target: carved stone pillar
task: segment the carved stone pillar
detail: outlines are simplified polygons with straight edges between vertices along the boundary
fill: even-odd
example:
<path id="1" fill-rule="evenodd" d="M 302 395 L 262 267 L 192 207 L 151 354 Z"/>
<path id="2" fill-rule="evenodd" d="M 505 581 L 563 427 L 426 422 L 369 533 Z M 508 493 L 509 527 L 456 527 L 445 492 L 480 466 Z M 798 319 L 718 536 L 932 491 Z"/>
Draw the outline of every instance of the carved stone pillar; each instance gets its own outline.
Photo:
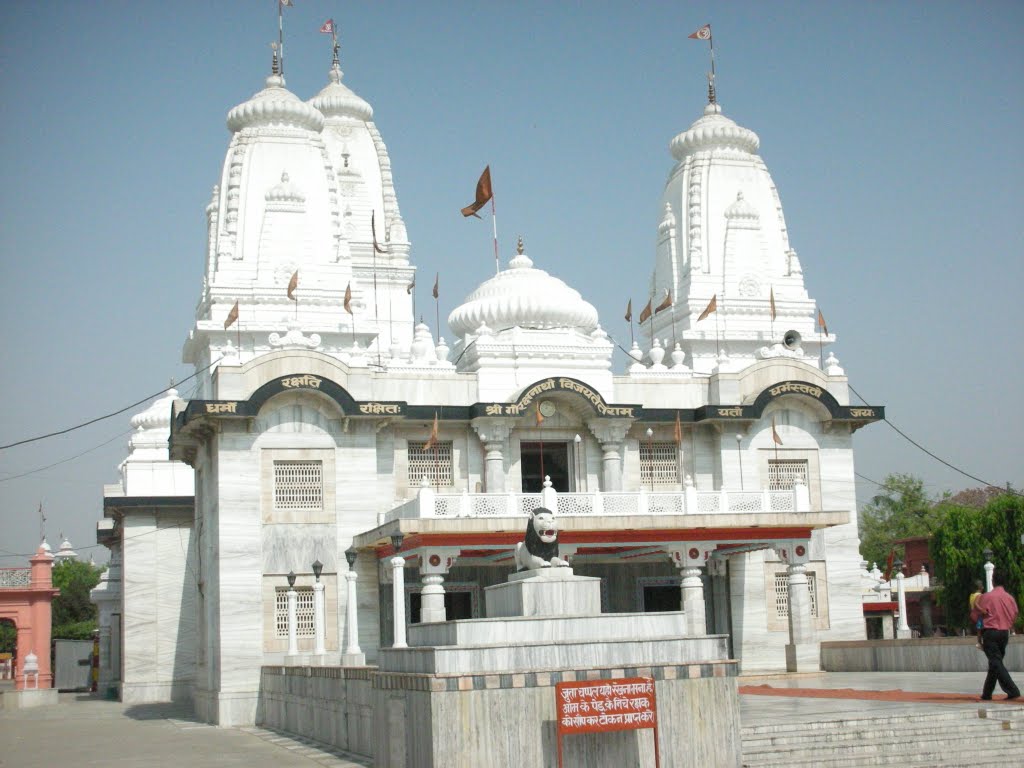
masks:
<path id="1" fill-rule="evenodd" d="M 624 419 L 603 419 L 597 418 L 588 422 L 587 426 L 601 445 L 603 453 L 602 460 L 601 490 L 605 492 L 613 492 L 622 490 L 622 466 L 621 449 L 627 432 L 632 425 L 632 421 Z"/>
<path id="2" fill-rule="evenodd" d="M 350 570 L 345 573 L 347 585 L 346 618 L 347 642 L 342 662 L 343 666 L 361 666 L 365 664 L 365 656 L 361 650 L 358 640 L 358 618 L 356 583 L 358 576 L 350 565 Z"/>
<path id="3" fill-rule="evenodd" d="M 405 559 L 399 556 L 391 558 L 393 593 L 393 611 L 394 635 L 393 648 L 404 648 L 408 647 L 406 640 L 406 622 L 404 576 Z"/>
<path id="4" fill-rule="evenodd" d="M 443 585 L 444 577 L 447 573 L 459 554 L 459 550 L 455 548 L 428 549 L 422 556 L 422 564 L 420 570 L 423 587 L 421 591 L 421 622 L 425 623 L 436 622 L 442 622 L 446 620 L 446 612 L 444 600 L 445 592 Z"/>
<path id="5" fill-rule="evenodd" d="M 512 428 L 502 420 L 493 418 L 477 418 L 471 422 L 473 427 L 477 432 L 485 450 L 484 463 L 484 484 L 486 493 L 501 493 L 505 491 L 505 479 L 506 475 L 504 464 L 505 458 L 504 451 Z"/>
<path id="6" fill-rule="evenodd" d="M 702 566 L 710 560 L 718 545 L 714 540 L 691 544 L 673 543 L 667 551 L 674 565 L 680 569 L 682 577 L 681 589 L 685 631 L 687 636 L 707 635 L 706 606 L 702 576 Z"/>
<path id="7" fill-rule="evenodd" d="M 806 565 L 808 558 L 809 542 L 788 542 L 775 548 L 781 559 L 788 564 L 787 579 L 787 587 L 789 603 L 788 619 L 789 631 L 789 643 L 786 647 L 787 672 L 803 672 L 820 671 L 820 645 L 817 640 L 813 617 L 811 613 L 811 601 L 806 573 Z"/>

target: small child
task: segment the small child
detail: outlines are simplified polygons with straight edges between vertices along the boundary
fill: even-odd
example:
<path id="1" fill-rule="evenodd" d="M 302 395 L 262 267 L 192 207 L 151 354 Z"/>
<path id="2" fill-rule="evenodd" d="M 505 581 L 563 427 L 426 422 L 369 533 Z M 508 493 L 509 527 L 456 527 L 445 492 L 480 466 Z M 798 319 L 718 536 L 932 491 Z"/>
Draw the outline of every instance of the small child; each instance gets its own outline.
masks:
<path id="1" fill-rule="evenodd" d="M 974 583 L 975 587 L 975 591 L 969 596 L 969 609 L 973 611 L 977 600 L 984 591 L 984 587 L 981 580 L 976 579 Z M 983 620 L 980 616 L 976 622 L 975 626 L 977 638 L 976 648 L 983 649 L 982 641 Z"/>

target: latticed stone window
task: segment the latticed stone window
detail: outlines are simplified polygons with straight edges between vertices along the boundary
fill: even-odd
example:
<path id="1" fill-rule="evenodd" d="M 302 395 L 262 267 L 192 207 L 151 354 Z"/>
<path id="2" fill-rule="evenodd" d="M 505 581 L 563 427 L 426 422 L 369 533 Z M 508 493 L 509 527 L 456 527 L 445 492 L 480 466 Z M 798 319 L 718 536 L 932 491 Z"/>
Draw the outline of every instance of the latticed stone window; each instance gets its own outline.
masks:
<path id="1" fill-rule="evenodd" d="M 676 486 L 679 482 L 679 453 L 677 444 L 673 442 L 652 442 L 640 441 L 640 466 L 641 484 L 647 487 L 656 486 Z"/>
<path id="2" fill-rule="evenodd" d="M 769 490 L 791 490 L 797 482 L 808 485 L 808 460 L 768 460 L 768 478 Z"/>
<path id="3" fill-rule="evenodd" d="M 775 589 L 775 604 L 778 617 L 788 619 L 789 611 L 788 576 L 786 572 L 775 573 L 774 583 Z M 807 571 L 806 574 L 808 589 L 810 597 L 810 611 L 812 617 L 818 618 L 818 606 L 816 576 L 815 572 Z"/>
<path id="4" fill-rule="evenodd" d="M 296 587 L 297 596 L 296 619 L 296 637 L 313 637 L 315 632 L 314 615 L 314 593 L 312 588 Z M 276 594 L 275 615 L 276 637 L 281 638 L 288 638 L 288 630 L 287 589 L 277 589 Z"/>
<path id="5" fill-rule="evenodd" d="M 323 466 L 321 461 L 274 461 L 274 508 L 280 510 L 321 510 L 323 506 Z"/>
<path id="6" fill-rule="evenodd" d="M 408 482 L 410 487 L 417 487 L 425 475 L 433 487 L 453 487 L 453 443 L 449 441 L 439 441 L 428 449 L 425 442 L 410 442 L 408 444 Z"/>

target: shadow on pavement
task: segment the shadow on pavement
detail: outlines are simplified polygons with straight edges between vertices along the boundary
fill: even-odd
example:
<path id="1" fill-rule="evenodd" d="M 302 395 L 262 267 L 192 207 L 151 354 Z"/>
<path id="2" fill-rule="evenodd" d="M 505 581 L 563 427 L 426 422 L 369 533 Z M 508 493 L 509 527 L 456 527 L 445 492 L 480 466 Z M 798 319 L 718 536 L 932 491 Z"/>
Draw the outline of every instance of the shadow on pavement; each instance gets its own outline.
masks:
<path id="1" fill-rule="evenodd" d="M 198 722 L 192 707 L 186 703 L 165 702 L 157 703 L 134 705 L 125 708 L 124 715 L 135 720 L 149 720 L 172 719 Z"/>

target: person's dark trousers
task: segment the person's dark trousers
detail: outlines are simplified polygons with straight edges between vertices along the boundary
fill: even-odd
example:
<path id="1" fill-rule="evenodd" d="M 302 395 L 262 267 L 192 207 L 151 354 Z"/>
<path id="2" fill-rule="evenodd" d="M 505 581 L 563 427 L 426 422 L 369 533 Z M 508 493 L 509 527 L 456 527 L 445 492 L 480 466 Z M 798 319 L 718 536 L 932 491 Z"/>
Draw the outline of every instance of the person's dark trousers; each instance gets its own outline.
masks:
<path id="1" fill-rule="evenodd" d="M 1011 698 L 1019 696 L 1020 692 L 1005 667 L 1003 661 L 1009 638 L 1009 632 L 1005 630 L 985 629 L 983 633 L 983 650 L 988 660 L 988 672 L 984 683 L 982 695 L 982 699 L 991 699 L 997 681 L 1004 692 Z"/>

